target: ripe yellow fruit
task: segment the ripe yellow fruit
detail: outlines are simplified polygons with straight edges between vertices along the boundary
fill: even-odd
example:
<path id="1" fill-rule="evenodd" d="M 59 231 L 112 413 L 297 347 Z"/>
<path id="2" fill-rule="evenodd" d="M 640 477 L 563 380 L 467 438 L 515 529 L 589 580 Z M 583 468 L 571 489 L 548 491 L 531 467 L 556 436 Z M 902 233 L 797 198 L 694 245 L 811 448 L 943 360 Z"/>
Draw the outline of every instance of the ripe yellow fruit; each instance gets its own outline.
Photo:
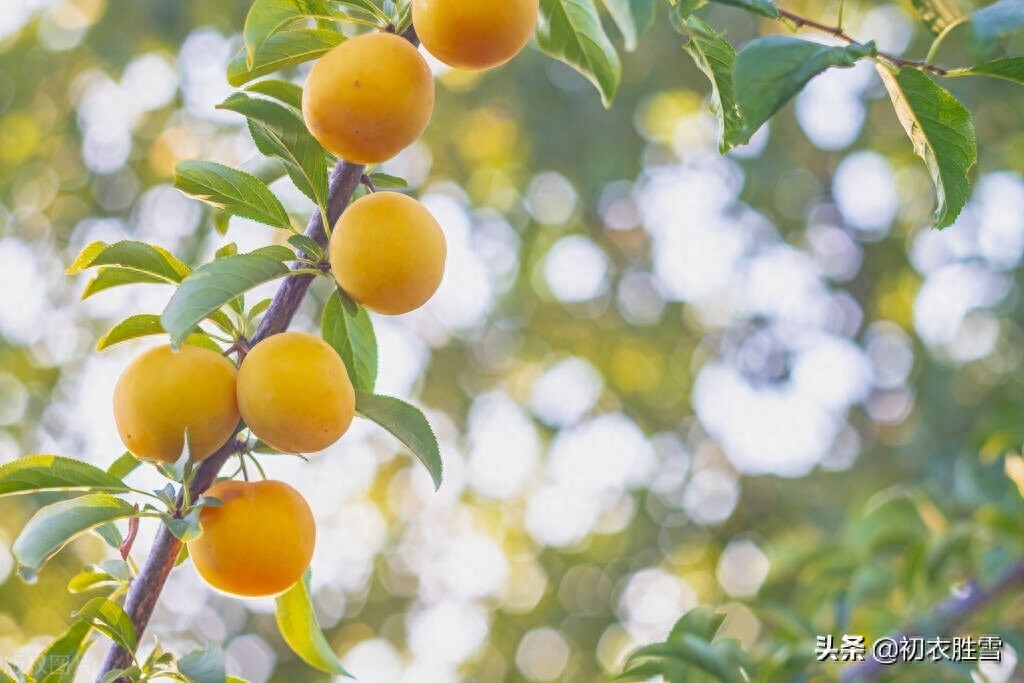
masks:
<path id="1" fill-rule="evenodd" d="M 349 39 L 322 56 L 313 67 L 305 84 L 302 105 L 305 122 L 312 135 L 327 149 L 343 159 L 358 164 L 373 164 L 388 160 L 417 139 L 427 127 L 432 113 L 434 100 L 434 81 L 428 65 L 415 47 L 405 39 L 390 33 L 368 33 Z"/>
<path id="2" fill-rule="evenodd" d="M 239 420 L 239 411 L 236 399 L 236 367 L 217 352 L 185 344 L 178 352 L 167 346 L 156 347 L 141 354 L 126 368 L 116 384 L 113 403 L 115 421 L 122 440 L 129 451 L 138 456 L 170 463 L 178 460 L 183 452 L 187 430 L 192 461 L 200 461 L 212 455 L 234 432 Z"/>
<path id="3" fill-rule="evenodd" d="M 413 0 L 412 8 L 413 22 L 421 42 L 430 53 L 449 66 L 466 70 L 483 70 L 498 66 L 512 59 L 527 44 L 536 24 L 540 0 Z"/>
<path id="4" fill-rule="evenodd" d="M 257 344 L 243 360 L 238 377 L 238 403 L 243 420 L 257 437 L 282 452 L 305 453 L 320 451 L 336 442 L 350 426 L 355 412 L 355 393 L 344 364 L 335 349 L 319 338 L 303 332 L 286 332 L 271 337 Z"/>
<path id="5" fill-rule="evenodd" d="M 229 594 L 246 597 L 265 597 L 282 593 L 301 580 L 312 559 L 316 537 L 315 521 L 308 504 L 298 491 L 285 483 L 274 481 L 245 482 L 241 481 L 223 481 L 212 485 L 205 495 L 223 501 L 221 507 L 204 507 L 200 513 L 201 537 L 187 544 L 190 557 L 200 576 L 212 587 Z"/>
<path id="6" fill-rule="evenodd" d="M 334 228 L 330 245 L 330 258 L 335 279 L 347 294 L 370 310 L 387 315 L 398 315 L 412 311 L 426 303 L 438 288 L 443 277 L 446 255 L 445 237 L 438 223 L 427 209 L 415 199 L 396 192 L 378 192 L 360 198 L 344 212 Z"/>

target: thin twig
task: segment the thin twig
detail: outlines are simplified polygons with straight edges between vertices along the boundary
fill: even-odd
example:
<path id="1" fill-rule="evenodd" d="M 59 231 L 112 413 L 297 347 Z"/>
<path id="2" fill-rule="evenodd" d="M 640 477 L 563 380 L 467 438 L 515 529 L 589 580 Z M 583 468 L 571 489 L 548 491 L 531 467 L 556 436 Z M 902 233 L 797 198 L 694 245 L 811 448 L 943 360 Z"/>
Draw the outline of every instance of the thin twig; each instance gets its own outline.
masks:
<path id="1" fill-rule="evenodd" d="M 785 9 L 778 8 L 779 16 L 790 21 L 798 28 L 809 28 L 832 36 L 849 45 L 863 46 L 865 44 L 848 34 L 840 26 L 832 26 L 812 20 Z M 911 68 L 929 72 L 941 76 L 948 75 L 948 70 L 941 67 L 930 64 L 925 61 L 906 59 L 888 52 L 878 51 L 877 56 L 885 61 L 902 68 Z"/>
<path id="2" fill-rule="evenodd" d="M 898 633 L 893 637 L 897 642 L 904 637 L 909 637 L 912 633 L 926 631 L 940 635 L 954 631 L 970 619 L 973 615 L 998 599 L 1024 587 L 1024 559 L 1013 566 L 993 584 L 986 589 L 977 583 L 971 583 L 963 593 L 939 603 L 921 624 Z M 893 665 L 885 664 L 870 656 L 864 660 L 845 669 L 841 677 L 842 683 L 870 683 L 876 680 Z"/>

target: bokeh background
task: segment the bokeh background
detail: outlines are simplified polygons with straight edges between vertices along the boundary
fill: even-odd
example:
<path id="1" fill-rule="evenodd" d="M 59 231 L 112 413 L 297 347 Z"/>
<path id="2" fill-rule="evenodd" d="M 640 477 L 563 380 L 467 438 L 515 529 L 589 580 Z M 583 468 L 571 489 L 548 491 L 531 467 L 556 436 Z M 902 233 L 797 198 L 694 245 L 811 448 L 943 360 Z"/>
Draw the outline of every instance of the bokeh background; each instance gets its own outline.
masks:
<path id="1" fill-rule="evenodd" d="M 438 65 L 438 105 L 426 137 L 382 169 L 405 178 L 442 223 L 450 244 L 449 272 L 435 300 L 411 316 L 375 319 L 381 350 L 380 392 L 408 398 L 425 407 L 442 443 L 447 478 L 440 492 L 390 437 L 366 422 L 311 462 L 268 457 L 269 473 L 297 485 L 316 511 L 320 536 L 312 571 L 317 613 L 347 667 L 364 683 L 603 681 L 635 645 L 662 638 L 681 613 L 701 603 L 727 612 L 726 633 L 754 646 L 772 631 L 755 604 L 767 595 L 829 633 L 862 632 L 878 636 L 922 611 L 967 572 L 993 572 L 1017 555 L 1020 540 L 981 531 L 954 549 L 945 582 L 894 589 L 888 564 L 847 549 L 847 526 L 883 500 L 913 497 L 927 527 L 973 523 L 999 497 L 1019 498 L 998 461 L 978 454 L 987 436 L 1021 419 L 1024 335 L 1018 268 L 1024 249 L 1024 96 L 1009 82 L 948 82 L 975 114 L 982 149 L 974 197 L 954 228 L 931 231 L 932 189 L 869 65 L 823 74 L 746 147 L 720 157 L 703 77 L 688 60 L 662 6 L 655 29 L 625 61 L 622 93 L 609 111 L 584 79 L 531 47 L 507 67 L 481 75 L 448 72 Z M 156 285 L 124 288 L 79 301 L 84 281 L 62 273 L 79 248 L 94 240 L 140 239 L 159 243 L 195 264 L 229 240 L 247 250 L 281 238 L 262 226 L 233 218 L 226 240 L 215 233 L 205 210 L 170 187 L 174 165 L 192 157 L 242 165 L 256 153 L 239 116 L 213 108 L 230 93 L 223 70 L 239 45 L 247 0 L 5 0 L 0 8 L 0 463 L 33 452 L 60 453 L 106 466 L 122 452 L 109 407 L 118 372 L 146 343 L 94 352 L 96 338 L 127 314 L 160 312 L 171 291 Z M 211 640 L 225 644 L 230 672 L 255 682 L 325 680 L 290 655 L 274 628 L 272 601 L 236 601 L 212 592 L 186 566 L 174 572 L 149 633 L 178 654 Z M 8 547 L 42 498 L 0 500 L 0 656 L 18 663 L 60 632 L 84 597 L 65 594 L 66 580 L 109 552 L 99 539 L 83 539 L 57 558 L 34 586 L 17 579 Z M 847 29 L 891 52 L 923 56 L 928 38 L 903 4 L 846 2 Z M 702 15 L 738 44 L 771 27 L 729 8 L 711 7 Z M 883 589 L 843 604 L 834 595 L 872 570 Z M 1017 658 L 1009 646 L 1002 662 L 973 672 L 976 681 L 1011 681 Z M 308 201 L 284 179 L 273 185 L 296 215 L 309 214 Z M 311 330 L 327 290 L 317 286 L 295 325 Z M 838 3 L 793 2 L 786 7 L 832 21 Z M 967 63 L 956 33 L 940 52 L 939 63 Z M 801 574 L 806 553 L 832 554 L 832 565 Z M 143 558 L 153 530 L 144 524 L 135 557 Z M 1012 601 L 1006 636 L 1024 620 Z M 159 478 L 140 470 L 133 482 L 157 486 Z"/>

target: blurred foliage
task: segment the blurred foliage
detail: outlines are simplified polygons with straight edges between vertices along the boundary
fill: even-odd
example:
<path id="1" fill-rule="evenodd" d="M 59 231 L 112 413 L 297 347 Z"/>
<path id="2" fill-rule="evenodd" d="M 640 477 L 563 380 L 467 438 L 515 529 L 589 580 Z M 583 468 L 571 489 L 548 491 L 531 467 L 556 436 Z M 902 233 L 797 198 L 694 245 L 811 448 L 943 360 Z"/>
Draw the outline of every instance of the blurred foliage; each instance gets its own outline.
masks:
<path id="1" fill-rule="evenodd" d="M 808 657 L 816 634 L 863 633 L 871 640 L 922 618 L 955 587 L 973 580 L 989 585 L 1024 552 L 1020 463 L 1022 404 L 1019 257 L 996 274 L 1007 279 L 1005 292 L 988 303 L 970 305 L 984 315 L 956 328 L 962 343 L 995 334 L 986 351 L 973 355 L 919 336 L 920 292 L 929 276 L 909 260 L 932 211 L 932 189 L 876 81 L 854 97 L 866 120 L 853 140 L 832 150 L 812 143 L 790 106 L 773 120 L 764 151 L 728 157 L 742 173 L 740 201 L 777 230 L 783 244 L 811 253 L 816 225 L 836 225 L 855 237 L 864 261 L 850 278 L 822 278 L 830 292 L 847 292 L 856 322 L 847 336 L 866 346 L 870 326 L 883 321 L 910 340 L 914 369 L 899 387 L 876 387 L 848 412 L 857 456 L 795 478 L 742 474 L 694 414 L 693 389 L 703 367 L 760 338 L 770 338 L 767 360 L 745 373 L 752 386 L 769 386 L 789 379 L 787 333 L 801 330 L 721 308 L 655 292 L 663 307 L 642 322 L 621 300 L 627 274 L 649 273 L 662 245 L 637 224 L 609 230 L 608 198 L 636 196 L 633 184 L 656 166 L 699 162 L 716 147 L 714 122 L 705 112 L 706 81 L 683 50 L 663 6 L 641 49 L 623 56 L 623 81 L 611 110 L 579 75 L 532 49 L 493 74 L 440 74 L 437 108 L 419 154 L 430 153 L 429 177 L 414 179 L 415 188 L 441 187 L 486 218 L 498 214 L 512 226 L 520 246 L 510 281 L 485 321 L 440 335 L 416 389 L 419 402 L 451 420 L 449 442 L 465 444 L 469 412 L 480 393 L 499 390 L 526 406 L 535 381 L 552 363 L 570 356 L 588 360 L 605 380 L 594 414 L 622 412 L 647 435 L 674 435 L 687 454 L 685 471 L 670 496 L 658 490 L 656 473 L 625 495 L 626 526 L 606 514 L 607 528 L 565 547 L 540 543 L 522 526 L 526 495 L 498 501 L 468 489 L 458 495 L 471 524 L 496 538 L 513 566 L 506 595 L 481 598 L 490 620 L 487 639 L 459 668 L 459 681 L 523 681 L 524 635 L 550 626 L 570 649 L 556 680 L 596 682 L 617 671 L 644 630 L 630 631 L 629 586 L 652 566 L 683 580 L 699 601 L 729 614 L 720 632 L 767 656 Z M 96 443 L 70 417 L 86 413 L 68 379 L 88 365 L 93 345 L 116 316 L 154 311 L 81 311 L 77 284 L 58 275 L 100 220 L 114 220 L 111 230 L 175 244 L 175 254 L 194 266 L 216 238 L 209 215 L 181 234 L 163 234 L 150 223 L 161 211 L 144 204 L 149 188 L 169 185 L 176 162 L 195 157 L 242 164 L 252 155 L 236 120 L 210 109 L 230 91 L 201 70 L 203 58 L 218 75 L 236 50 L 249 1 L 67 0 L 42 4 L 18 1 L 0 13 L 12 28 L 0 40 L 0 257 L 2 285 L 0 323 L 0 460 L 50 449 L 108 464 L 118 452 L 81 452 Z M 373 638 L 389 639 L 400 652 L 409 646 L 405 616 L 416 603 L 417 581 L 395 550 L 414 517 L 426 507 L 415 498 L 406 460 L 384 458 L 364 499 L 379 508 L 389 527 L 367 586 L 335 590 L 346 611 L 328 637 L 341 656 Z M 100 539 L 80 540 L 29 587 L 16 579 L 5 551 L 34 509 L 51 499 L 0 499 L 0 659 L 63 632 L 69 614 L 87 601 L 63 589 L 81 565 L 108 557 Z M 177 68 L 186 42 L 192 41 L 192 66 L 172 96 L 130 121 L 130 150 L 123 164 L 87 163 L 89 146 L 117 145 L 89 124 L 86 93 L 123 81 L 140 55 L 154 55 Z M 958 79 L 944 82 L 973 112 L 979 136 L 979 175 L 1024 173 L 1024 93 L 1005 81 Z M 837 172 L 856 150 L 869 150 L 889 162 L 899 204 L 890 228 L 873 232 L 852 228 L 835 193 Z M 599 294 L 581 302 L 559 300 L 544 273 L 551 247 L 570 234 L 584 236 L 602 249 L 611 267 Z M 321 680 L 284 647 L 266 611 L 227 607 L 224 597 L 208 596 L 230 618 L 229 673 L 260 676 L 230 645 L 241 634 L 256 634 L 274 653 L 271 681 Z M 914 3 L 893 4 L 845 2 L 846 21 L 876 30 L 882 48 L 908 34 L 907 55 L 924 55 L 932 38 L 910 18 Z M 770 559 L 770 575 L 755 597 L 726 590 L 721 563 L 729 546 L 751 541 Z M 1012 593 L 961 625 L 966 633 L 998 633 L 1018 652 L 1024 651 L 1024 605 Z M 685 490 L 701 501 L 702 472 L 718 472 L 740 495 L 722 519 L 681 503 Z M 767 21 L 714 4 L 700 14 L 738 45 L 768 29 Z M 937 58 L 948 65 L 971 64 L 967 29 L 948 35 Z M 205 641 L 219 632 L 163 614 L 180 642 Z M 559 200 L 576 197 L 566 219 L 541 220 L 544 188 Z M 840 3 L 793 2 L 786 8 L 832 22 Z M 509 598 L 538 569 L 546 580 L 539 601 Z M 902 669 L 892 680 L 940 681 L 933 666 Z M 952 237 L 949 260 L 980 260 Z M 533 420 L 546 445 L 558 437 L 559 426 Z M 808 680 L 832 680 L 840 665 L 822 664 Z M 674 622 L 677 597 L 659 595 L 645 599 L 662 601 Z M 907 409 L 884 409 L 902 399 Z"/>

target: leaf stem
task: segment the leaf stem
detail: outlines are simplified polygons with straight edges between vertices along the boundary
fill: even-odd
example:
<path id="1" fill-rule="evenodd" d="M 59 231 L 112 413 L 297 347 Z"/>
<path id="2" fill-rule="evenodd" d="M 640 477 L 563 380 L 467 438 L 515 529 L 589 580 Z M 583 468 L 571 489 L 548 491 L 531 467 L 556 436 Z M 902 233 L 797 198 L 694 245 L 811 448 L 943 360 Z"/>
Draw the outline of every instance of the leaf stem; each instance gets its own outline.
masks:
<path id="1" fill-rule="evenodd" d="M 849 45 L 863 46 L 864 44 L 849 34 L 840 26 L 831 26 L 813 20 L 780 7 L 778 9 L 780 19 L 784 19 L 794 24 L 797 29 L 808 28 L 827 34 Z M 945 76 L 949 73 L 947 69 L 930 64 L 928 59 L 923 61 L 906 59 L 888 52 L 878 51 L 877 56 L 881 59 L 900 68 L 913 68 L 940 76 Z"/>

